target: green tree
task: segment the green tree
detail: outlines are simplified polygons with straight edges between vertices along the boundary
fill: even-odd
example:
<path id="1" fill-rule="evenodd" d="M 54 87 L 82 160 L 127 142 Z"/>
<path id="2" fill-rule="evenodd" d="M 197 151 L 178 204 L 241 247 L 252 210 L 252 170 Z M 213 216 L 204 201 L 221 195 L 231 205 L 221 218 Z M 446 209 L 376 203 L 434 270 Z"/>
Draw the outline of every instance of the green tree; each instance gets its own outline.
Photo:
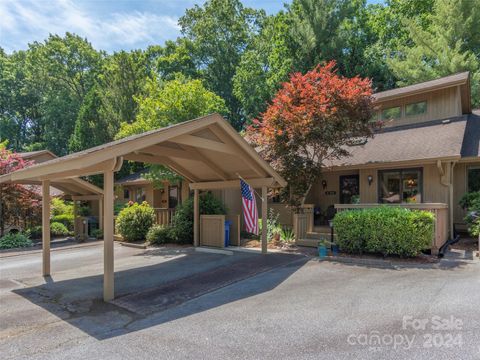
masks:
<path id="1" fill-rule="evenodd" d="M 93 86 L 86 96 L 79 110 L 75 125 L 74 131 L 70 139 L 69 148 L 72 151 L 79 151 L 111 141 L 113 137 L 112 135 L 112 131 L 108 129 L 109 125 L 105 120 L 105 117 L 100 114 L 102 108 L 101 97 L 98 86 Z"/>
<path id="2" fill-rule="evenodd" d="M 189 120 L 215 112 L 226 113 L 227 111 L 224 101 L 218 96 L 205 88 L 200 80 L 190 80 L 179 74 L 176 79 L 164 82 L 159 80 L 155 77 L 147 81 L 145 92 L 145 96 L 137 98 L 139 109 L 138 115 L 135 121 L 131 124 L 123 123 L 119 132 L 116 137 L 121 138 Z M 149 180 L 153 181 L 156 186 L 160 188 L 163 181 L 168 180 L 173 183 L 179 180 L 179 176 L 164 166 L 158 165 L 149 165 L 149 171 L 146 176 Z M 132 168 L 138 169 L 132 165 Z"/>
<path id="3" fill-rule="evenodd" d="M 347 63 L 346 59 L 358 50 L 347 46 L 355 43 L 348 41 L 349 37 L 356 35 L 348 30 L 347 25 L 359 14 L 366 1 L 362 0 L 296 0 L 292 2 L 291 11 L 293 22 L 291 28 L 292 36 L 296 45 L 296 54 L 297 70 L 305 72 L 311 69 L 320 63 L 326 61 L 334 60 L 337 62 L 339 71 L 345 75 L 352 76 L 351 72 L 351 68 L 347 67 Z"/>
<path id="4" fill-rule="evenodd" d="M 166 80 L 173 80 L 177 74 L 182 74 L 188 78 L 200 78 L 200 73 L 197 69 L 192 55 L 193 51 L 193 44 L 187 39 L 183 38 L 179 38 L 176 42 L 172 41 L 166 41 L 164 46 L 159 51 L 155 60 L 156 72 L 161 79 Z"/>
<path id="5" fill-rule="evenodd" d="M 290 17 L 285 12 L 281 12 L 275 15 L 267 17 L 262 23 L 260 33 L 253 39 L 249 48 L 242 56 L 233 79 L 234 89 L 234 94 L 240 102 L 248 124 L 261 113 L 265 111 L 269 101 L 284 81 L 288 80 L 288 75 L 293 71 L 294 65 L 294 58 L 291 50 L 290 23 Z"/>
<path id="6" fill-rule="evenodd" d="M 412 45 L 407 45 L 399 48 L 395 57 L 387 62 L 399 81 L 397 85 L 401 86 L 433 79 L 462 71 L 471 71 L 472 77 L 472 99 L 475 106 L 480 105 L 479 87 L 480 77 L 480 34 L 478 30 L 480 26 L 480 0 L 436 0 L 432 12 L 428 17 L 430 24 L 425 30 L 413 20 L 408 18 L 403 18 L 403 23 L 409 30 L 409 35 Z"/>
<path id="7" fill-rule="evenodd" d="M 239 0 L 207 0 L 202 7 L 197 5 L 186 11 L 185 15 L 180 18 L 179 22 L 182 33 L 192 45 L 192 55 L 197 68 L 201 70 L 206 86 L 224 99 L 228 109 L 228 118 L 234 127 L 240 130 L 244 121 L 241 104 L 233 93 L 233 78 L 240 61 L 242 54 L 248 46 L 253 36 L 257 33 L 259 23 L 264 16 L 264 12 L 244 7 Z"/>
<path id="8" fill-rule="evenodd" d="M 76 35 L 68 33 L 63 38 L 57 35 L 52 35 L 43 43 L 36 42 L 30 45 L 27 53 L 28 71 L 34 91 L 41 95 L 40 112 L 42 116 L 42 140 L 47 148 L 60 155 L 67 154 L 69 140 L 74 130 L 78 112 L 87 93 L 93 85 L 102 63 L 103 55 L 95 50 L 88 41 Z"/>
<path id="9" fill-rule="evenodd" d="M 21 51 L 8 55 L 0 48 L 0 141 L 8 139 L 12 149 L 19 151 L 29 143 L 35 143 L 41 141 L 42 129 L 42 120 L 40 112 L 40 105 L 41 95 L 35 89 L 32 83 L 26 64 L 27 52 Z"/>
<path id="10" fill-rule="evenodd" d="M 155 77 L 147 81 L 144 96 L 137 98 L 139 109 L 136 120 L 130 124 L 123 122 L 120 130 L 116 137 L 121 138 L 129 135 L 136 134 L 189 120 L 215 112 L 223 113 L 227 112 L 224 101 L 217 95 L 205 88 L 200 80 L 190 80 L 182 76 L 173 80 L 164 82 L 159 80 Z"/>

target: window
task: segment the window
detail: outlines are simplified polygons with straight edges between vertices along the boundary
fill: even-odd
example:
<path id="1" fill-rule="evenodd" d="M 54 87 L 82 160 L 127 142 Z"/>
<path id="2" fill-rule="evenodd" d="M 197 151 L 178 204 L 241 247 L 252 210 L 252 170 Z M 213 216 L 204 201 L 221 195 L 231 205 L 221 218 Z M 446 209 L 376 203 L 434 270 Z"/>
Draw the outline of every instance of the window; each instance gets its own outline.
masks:
<path id="1" fill-rule="evenodd" d="M 129 189 L 124 189 L 123 192 L 123 198 L 126 200 L 130 200 L 130 193 Z"/>
<path id="2" fill-rule="evenodd" d="M 414 103 L 408 104 L 406 105 L 405 112 L 406 116 L 416 116 L 424 114 L 427 112 L 427 104 L 426 100 L 421 102 Z"/>
<path id="3" fill-rule="evenodd" d="M 169 208 L 176 208 L 178 204 L 179 200 L 179 190 L 178 186 L 170 186 L 169 189 L 169 202 L 168 204 Z"/>
<path id="4" fill-rule="evenodd" d="M 468 185 L 468 190 L 469 192 L 480 191 L 480 166 L 475 166 L 477 167 L 469 167 L 467 171 L 468 171 L 468 175 L 467 179 Z"/>
<path id="5" fill-rule="evenodd" d="M 389 170 L 379 171 L 378 181 L 379 191 L 379 203 L 422 203 L 422 169 L 402 169 L 400 170 Z"/>
<path id="6" fill-rule="evenodd" d="M 146 201 L 146 196 L 145 189 L 143 188 L 137 188 L 136 191 L 136 202 L 139 203 L 143 203 L 141 202 Z"/>
<path id="7" fill-rule="evenodd" d="M 384 109 L 382 112 L 382 120 L 388 120 L 399 119 L 401 116 L 401 107 L 397 106 L 399 107 L 393 107 Z"/>

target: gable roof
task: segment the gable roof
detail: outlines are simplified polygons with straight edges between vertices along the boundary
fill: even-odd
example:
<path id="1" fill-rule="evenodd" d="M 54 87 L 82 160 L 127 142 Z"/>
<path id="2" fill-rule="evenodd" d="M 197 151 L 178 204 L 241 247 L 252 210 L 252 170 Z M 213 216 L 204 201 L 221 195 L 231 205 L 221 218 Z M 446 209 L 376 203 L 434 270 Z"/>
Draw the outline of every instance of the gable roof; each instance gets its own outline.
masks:
<path id="1" fill-rule="evenodd" d="M 467 156 L 479 156 L 480 122 L 480 117 L 476 115 L 464 115 L 460 117 L 441 121 L 433 121 L 426 123 L 405 126 L 388 129 L 384 129 L 362 145 L 350 146 L 346 148 L 351 155 L 325 163 L 325 167 L 345 167 L 387 164 L 400 162 L 448 159 L 457 160 Z"/>
<path id="2" fill-rule="evenodd" d="M 8 181 L 16 182 L 24 180 L 37 180 L 41 178 L 63 179 L 75 176 L 83 176 L 101 173 L 108 169 L 113 170 L 118 169 L 121 164 L 120 160 L 127 160 L 166 165 L 183 177 L 193 183 L 238 180 L 240 176 L 246 179 L 271 181 L 271 187 L 286 186 L 285 180 L 267 163 L 258 154 L 236 131 L 220 114 L 212 114 L 207 116 L 132 136 L 25 168 L 4 176 L 0 176 L 0 183 Z"/>
<path id="3" fill-rule="evenodd" d="M 480 108 L 479 110 L 475 110 L 469 115 L 465 130 L 461 152 L 462 158 L 476 157 L 480 157 Z"/>
<path id="4" fill-rule="evenodd" d="M 467 71 L 436 79 L 415 84 L 394 89 L 384 91 L 373 94 L 374 99 L 378 103 L 404 97 L 452 87 L 456 86 L 460 86 L 462 101 L 462 112 L 465 114 L 471 112 L 470 89 L 470 73 Z"/>
<path id="5" fill-rule="evenodd" d="M 115 182 L 116 185 L 128 185 L 143 184 L 151 182 L 142 176 L 147 173 L 147 170 L 142 170 L 126 176 L 116 181 Z"/>

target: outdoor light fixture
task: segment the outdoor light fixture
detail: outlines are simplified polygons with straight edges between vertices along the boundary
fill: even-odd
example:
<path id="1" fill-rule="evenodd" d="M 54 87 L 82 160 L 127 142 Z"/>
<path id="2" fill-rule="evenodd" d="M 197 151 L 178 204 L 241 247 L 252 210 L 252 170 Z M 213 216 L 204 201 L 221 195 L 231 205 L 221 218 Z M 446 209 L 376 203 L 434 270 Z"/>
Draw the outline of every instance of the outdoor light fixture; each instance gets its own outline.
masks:
<path id="1" fill-rule="evenodd" d="M 327 181 L 326 180 L 322 180 L 322 185 L 323 189 L 326 189 L 327 187 Z"/>
<path id="2" fill-rule="evenodd" d="M 368 175 L 367 179 L 368 181 L 369 186 L 372 184 L 373 180 L 373 176 L 372 175 Z"/>

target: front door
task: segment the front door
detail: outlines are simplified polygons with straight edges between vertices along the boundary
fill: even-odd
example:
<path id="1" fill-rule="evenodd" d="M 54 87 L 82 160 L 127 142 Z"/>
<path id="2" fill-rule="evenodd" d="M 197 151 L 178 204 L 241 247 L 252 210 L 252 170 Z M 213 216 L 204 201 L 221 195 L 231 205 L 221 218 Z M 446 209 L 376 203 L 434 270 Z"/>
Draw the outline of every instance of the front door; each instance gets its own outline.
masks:
<path id="1" fill-rule="evenodd" d="M 348 175 L 344 176 L 340 176 L 340 204 L 348 204 L 357 203 L 359 199 L 359 175 Z"/>

